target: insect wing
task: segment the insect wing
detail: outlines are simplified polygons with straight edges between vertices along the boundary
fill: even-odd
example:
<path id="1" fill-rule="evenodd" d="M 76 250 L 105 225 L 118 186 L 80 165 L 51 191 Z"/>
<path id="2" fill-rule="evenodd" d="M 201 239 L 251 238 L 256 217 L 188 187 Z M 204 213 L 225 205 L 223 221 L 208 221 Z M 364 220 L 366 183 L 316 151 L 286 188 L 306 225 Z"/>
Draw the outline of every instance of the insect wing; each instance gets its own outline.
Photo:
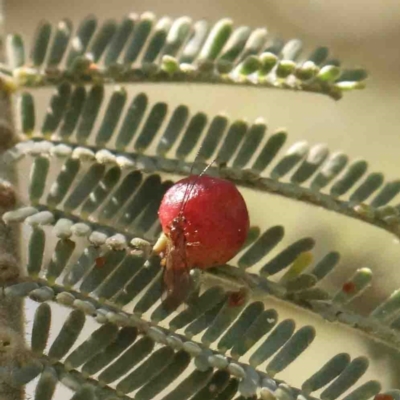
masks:
<path id="1" fill-rule="evenodd" d="M 188 269 L 177 269 L 165 267 L 163 277 L 163 293 L 161 298 L 164 308 L 169 311 L 173 311 L 177 309 L 182 303 L 186 302 L 193 288 L 193 282 Z"/>
<path id="2" fill-rule="evenodd" d="M 186 243 L 183 230 L 179 223 L 174 227 L 178 232 L 177 239 L 175 243 L 170 242 L 167 252 L 166 260 L 166 264 L 164 268 L 163 281 L 164 288 L 162 297 L 161 297 L 163 305 L 168 311 L 172 311 L 179 307 L 188 297 L 193 287 L 193 283 L 190 274 L 190 269 L 188 268 L 186 256 Z"/>

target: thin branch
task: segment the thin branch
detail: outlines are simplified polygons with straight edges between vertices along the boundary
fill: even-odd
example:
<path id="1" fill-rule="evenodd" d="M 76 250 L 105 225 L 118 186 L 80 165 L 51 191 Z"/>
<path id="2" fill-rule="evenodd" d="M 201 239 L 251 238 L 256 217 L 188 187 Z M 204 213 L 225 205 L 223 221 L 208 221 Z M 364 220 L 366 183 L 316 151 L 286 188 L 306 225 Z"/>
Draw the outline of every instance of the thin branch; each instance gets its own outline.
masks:
<path id="1" fill-rule="evenodd" d="M 306 92 L 326 95 L 335 100 L 340 100 L 343 95 L 342 91 L 333 85 L 323 84 L 316 82 L 307 83 L 299 81 L 296 85 L 283 82 L 253 81 L 249 79 L 236 79 L 228 75 L 213 74 L 197 72 L 196 74 L 177 73 L 173 74 L 168 74 L 161 70 L 154 73 L 148 73 L 142 69 L 133 69 L 127 73 L 122 74 L 108 73 L 108 71 L 97 75 L 81 75 L 76 76 L 61 72 L 55 76 L 51 77 L 38 73 L 30 73 L 28 78 L 23 77 L 16 80 L 16 88 L 34 88 L 53 87 L 66 81 L 75 85 L 86 84 L 115 84 L 152 83 L 156 84 L 163 83 L 201 84 L 216 85 L 242 86 L 265 89 L 265 88 L 289 90 L 299 92 Z M 363 88 L 360 84 L 358 88 Z"/>

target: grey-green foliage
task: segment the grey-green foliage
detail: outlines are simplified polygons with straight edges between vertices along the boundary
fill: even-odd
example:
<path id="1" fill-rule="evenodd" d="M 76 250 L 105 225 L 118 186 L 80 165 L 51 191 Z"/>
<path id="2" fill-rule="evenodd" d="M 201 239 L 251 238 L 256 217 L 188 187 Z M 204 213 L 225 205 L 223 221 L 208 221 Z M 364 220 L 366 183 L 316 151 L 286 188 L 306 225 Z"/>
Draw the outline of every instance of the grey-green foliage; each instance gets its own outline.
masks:
<path id="1" fill-rule="evenodd" d="M 302 55 L 302 42 L 296 39 L 286 42 L 269 36 L 266 29 L 234 28 L 231 19 L 223 19 L 211 26 L 205 21 L 192 22 L 188 17 L 179 18 L 174 21 L 167 17 L 157 20 L 153 14 L 145 13 L 140 16 L 131 14 L 119 23 L 113 20 L 106 21 L 100 25 L 95 17 L 89 16 L 82 21 L 74 34 L 72 24 L 69 20 L 63 20 L 54 28 L 46 21 L 39 24 L 29 57 L 25 55 L 23 39 L 18 35 L 12 35 L 8 38 L 7 47 L 10 66 L 17 81 L 26 86 L 52 85 L 68 80 L 75 83 L 79 80 L 85 83 L 103 80 L 110 82 L 152 81 L 205 82 L 213 83 L 246 84 L 254 86 L 301 90 L 327 94 L 336 99 L 341 97 L 343 91 L 361 88 L 367 75 L 364 69 L 342 69 L 338 60 L 330 57 L 327 47 L 317 48 L 307 56 Z M 4 68 L 4 73 L 11 73 Z"/>
<path id="2" fill-rule="evenodd" d="M 0 342 L 14 345 L 0 357 L 2 379 L 10 386 L 21 386 L 37 377 L 35 400 L 52 399 L 59 382 L 76 392 L 71 399 L 152 399 L 162 392 L 163 399 L 306 399 L 322 388 L 320 399 L 335 400 L 349 390 L 345 400 L 366 400 L 382 391 L 380 382 L 372 379 L 357 385 L 368 369 L 368 358 L 340 352 L 308 376 L 299 389 L 281 381 L 278 375 L 305 353 L 318 333 L 316 328 L 279 315 L 279 310 L 266 305 L 271 297 L 302 307 L 333 322 L 340 322 L 399 347 L 400 294 L 399 290 L 365 316 L 356 314 L 350 304 L 371 285 L 372 271 L 360 267 L 342 285 L 329 292 L 319 284 L 340 266 L 340 254 L 334 249 L 313 261 L 314 238 L 300 237 L 291 244 L 282 245 L 286 230 L 280 224 L 261 231 L 254 220 L 247 242 L 232 264 L 193 274 L 198 286 L 185 307 L 169 314 L 159 301 L 162 291 L 160 258 L 149 254 L 143 239 L 153 243 L 161 232 L 156 213 L 162 196 L 174 182 L 165 179 L 163 174 L 187 175 L 191 166 L 191 155 L 199 148 L 197 169 L 216 157 L 217 163 L 208 172 L 233 180 L 237 185 L 310 203 L 359 220 L 398 235 L 400 219 L 395 197 L 400 191 L 400 181 L 385 182 L 382 173 L 368 172 L 365 160 L 351 160 L 340 152 L 332 153 L 322 144 L 294 143 L 281 155 L 288 134 L 280 129 L 270 132 L 263 119 L 230 121 L 224 114 L 193 113 L 185 103 L 173 109 L 167 103 L 154 101 L 143 92 L 130 96 L 124 85 L 137 81 L 226 83 L 311 91 L 339 98 L 345 90 L 363 87 L 365 70 L 344 70 L 323 46 L 304 58 L 300 41 L 271 39 L 265 29 L 235 28 L 227 18 L 210 27 L 206 21 L 192 22 L 188 17 L 156 20 L 153 14 L 146 13 L 140 16 L 130 15 L 118 23 L 109 20 L 100 25 L 93 16 L 84 19 L 74 34 L 71 22 L 64 20 L 55 27 L 43 21 L 27 58 L 21 36 L 11 35 L 7 43 L 9 63 L 1 68 L 4 90 L 15 92 L 16 126 L 22 141 L 3 154 L 3 160 L 28 174 L 27 203 L 2 215 L 7 224 L 23 223 L 27 240 L 22 246 L 27 259 L 21 275 L 15 274 L 15 264 L 4 262 L 1 278 L 4 283 L 4 296 L 10 299 L 28 298 L 38 304 L 26 347 L 16 333 L 11 341 L 9 332 L 0 332 Z M 35 87 L 54 86 L 43 120 L 38 121 Z M 60 306 L 68 310 L 61 330 L 51 338 L 52 322 Z M 395 399 L 400 399 L 399 389 L 383 392 Z M 82 333 L 91 319 L 91 335 Z M 239 292 L 244 296 L 235 304 Z"/>

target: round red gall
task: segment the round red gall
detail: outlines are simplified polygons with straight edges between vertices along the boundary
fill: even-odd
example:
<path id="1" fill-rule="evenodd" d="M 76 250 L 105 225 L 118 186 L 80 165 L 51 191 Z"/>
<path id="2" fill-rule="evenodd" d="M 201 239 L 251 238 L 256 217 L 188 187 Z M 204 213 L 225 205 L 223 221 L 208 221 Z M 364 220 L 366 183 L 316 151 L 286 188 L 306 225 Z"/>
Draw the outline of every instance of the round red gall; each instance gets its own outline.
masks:
<path id="1" fill-rule="evenodd" d="M 342 291 L 348 294 L 352 293 L 356 288 L 355 284 L 352 282 L 345 282 L 342 287 Z"/>
<path id="2" fill-rule="evenodd" d="M 105 257 L 100 256 L 95 259 L 95 263 L 97 268 L 101 268 L 104 267 L 106 261 Z"/>
<path id="3" fill-rule="evenodd" d="M 159 208 L 159 216 L 163 231 L 168 238 L 173 220 L 181 214 L 184 218 L 183 227 L 186 243 L 186 261 L 189 268 L 206 268 L 226 263 L 236 255 L 246 240 L 249 228 L 249 217 L 246 204 L 241 194 L 233 183 L 219 178 L 205 175 L 201 176 L 193 176 L 180 180 L 166 192 Z M 183 206 L 185 195 L 186 199 Z"/>
<path id="4" fill-rule="evenodd" d="M 233 292 L 230 293 L 228 299 L 228 303 L 230 307 L 239 307 L 245 304 L 247 295 L 247 293 L 245 289 L 242 288 L 237 291 Z"/>

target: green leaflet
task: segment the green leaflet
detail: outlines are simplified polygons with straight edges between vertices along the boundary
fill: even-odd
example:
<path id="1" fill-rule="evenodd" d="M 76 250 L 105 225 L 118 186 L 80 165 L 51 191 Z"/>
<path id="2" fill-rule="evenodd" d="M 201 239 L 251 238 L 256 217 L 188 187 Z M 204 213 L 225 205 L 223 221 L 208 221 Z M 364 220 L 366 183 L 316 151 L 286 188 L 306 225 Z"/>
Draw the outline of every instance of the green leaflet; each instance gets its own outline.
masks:
<path id="1" fill-rule="evenodd" d="M 380 208 L 388 205 L 400 191 L 400 186 L 397 181 L 384 183 L 383 174 L 371 172 L 366 176 L 368 165 L 364 160 L 354 161 L 347 166 L 348 157 L 341 153 L 331 153 L 322 143 L 311 147 L 305 142 L 294 143 L 283 155 L 279 154 L 287 138 L 286 132 L 279 130 L 268 134 L 266 126 L 262 119 L 257 119 L 250 127 L 242 120 L 231 121 L 225 116 L 218 115 L 212 118 L 201 112 L 191 115 L 188 107 L 183 104 L 168 112 L 168 103 L 157 102 L 150 108 L 146 94 L 141 93 L 128 100 L 124 87 L 116 87 L 110 96 L 105 94 L 104 87 L 97 85 L 87 89 L 81 87 L 73 88 L 64 82 L 49 100 L 51 121 L 46 117 L 39 132 L 34 128 L 35 102 L 25 93 L 21 94 L 19 112 L 20 124 L 27 134 L 49 138 L 51 142 L 27 142 L 8 153 L 9 157 L 19 159 L 27 153 L 37 158 L 31 170 L 31 197 L 33 202 L 38 201 L 43 194 L 44 177 L 49 168 L 48 153 L 61 159 L 68 155 L 57 182 L 53 184 L 48 196 L 49 203 L 58 204 L 70 189 L 83 161 L 95 158 L 99 164 L 115 163 L 122 169 L 133 167 L 147 171 L 155 170 L 186 174 L 186 166 L 180 161 L 188 159 L 194 150 L 200 147 L 199 161 L 206 162 L 213 159 L 228 167 L 218 170 L 212 167 L 209 173 L 216 173 L 242 184 L 321 206 L 374 225 L 395 233 L 400 222 L 396 205 L 393 210 L 381 212 Z M 84 205 L 85 212 L 92 212 L 100 206 L 105 193 L 100 194 L 100 181 L 107 185 L 115 185 L 116 179 L 109 178 L 103 165 L 93 165 L 79 187 L 67 199 L 64 207 L 71 211 L 82 203 L 94 189 L 99 194 Z M 92 131 L 98 113 L 104 102 L 107 108 L 97 133 Z M 115 143 L 110 142 L 117 124 L 122 119 Z M 120 221 L 126 225 L 133 219 L 127 214 Z M 70 145 L 57 144 L 68 138 Z M 152 223 L 149 219 L 142 228 L 146 229 Z M 95 142 L 88 147 L 77 146 Z M 108 209 L 101 209 L 101 213 L 109 213 Z M 125 110 L 124 106 L 127 101 L 131 103 Z M 121 176 L 115 168 L 113 173 Z M 105 145 L 110 151 L 102 150 Z M 349 200 L 345 197 L 351 192 Z M 324 188 L 329 185 L 329 192 Z"/>
<path id="2" fill-rule="evenodd" d="M 304 55 L 302 42 L 296 39 L 285 42 L 279 39 L 268 40 L 266 29 L 260 28 L 253 30 L 247 27 L 234 28 L 231 19 L 222 19 L 211 26 L 205 21 L 192 22 L 187 16 L 173 20 L 168 17 L 157 18 L 151 12 L 138 15 L 128 15 L 119 22 L 108 20 L 101 23 L 93 16 L 86 17 L 74 32 L 71 22 L 67 20 L 59 21 L 51 41 L 52 24 L 44 21 L 39 25 L 30 52 L 30 60 L 33 68 L 25 73 L 25 52 L 22 38 L 17 35 L 10 35 L 7 44 L 9 64 L 12 69 L 22 67 L 17 79 L 19 84 L 30 86 L 42 86 L 61 82 L 65 79 L 75 83 L 113 80 L 118 82 L 145 81 L 164 81 L 221 82 L 239 85 L 248 84 L 264 87 L 300 90 L 326 94 L 336 99 L 342 97 L 342 91 L 363 88 L 367 73 L 362 69 L 341 70 L 337 62 L 328 60 L 328 49 L 319 47 L 309 55 Z M 66 66 L 59 65 L 66 53 Z M 166 68 L 166 63 L 175 64 L 174 68 Z M 61 73 L 54 74 L 55 68 L 61 68 Z M 304 60 L 298 61 L 302 56 Z"/>

